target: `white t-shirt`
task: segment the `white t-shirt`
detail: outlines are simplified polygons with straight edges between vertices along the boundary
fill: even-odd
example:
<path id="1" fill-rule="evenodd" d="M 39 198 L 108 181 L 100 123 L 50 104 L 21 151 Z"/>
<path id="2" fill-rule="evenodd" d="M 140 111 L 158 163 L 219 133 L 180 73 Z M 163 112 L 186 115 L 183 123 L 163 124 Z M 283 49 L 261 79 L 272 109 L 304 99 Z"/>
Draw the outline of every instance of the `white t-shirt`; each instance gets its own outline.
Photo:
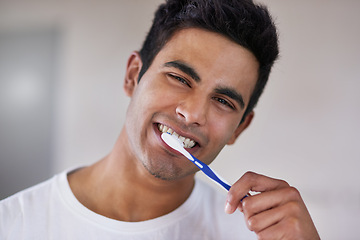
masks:
<path id="1" fill-rule="evenodd" d="M 234 214 L 230 215 L 224 213 L 225 191 L 223 195 L 197 178 L 193 191 L 190 196 L 182 205 L 172 212 L 157 218 L 140 222 L 124 222 L 108 218 L 91 211 L 80 203 L 72 193 L 67 178 L 66 171 L 44 182 L 16 194 L 0 202 L 0 240 L 43 239 L 87 239 L 128 239 L 135 240 L 160 239 L 173 240 L 182 239 L 186 240 L 193 239 L 256 239 L 255 235 L 247 229 L 244 220 L 243 214 L 238 211 Z"/>

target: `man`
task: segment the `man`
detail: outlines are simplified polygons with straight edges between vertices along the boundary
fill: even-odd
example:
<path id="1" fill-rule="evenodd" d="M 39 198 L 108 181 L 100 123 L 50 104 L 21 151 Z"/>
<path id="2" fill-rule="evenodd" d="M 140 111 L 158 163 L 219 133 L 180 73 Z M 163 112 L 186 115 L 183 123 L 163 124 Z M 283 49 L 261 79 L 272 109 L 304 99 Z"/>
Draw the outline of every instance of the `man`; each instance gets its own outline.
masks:
<path id="1" fill-rule="evenodd" d="M 246 0 L 200 0 L 196 1 L 180 0 L 169 0 L 158 9 L 151 29 L 140 52 L 133 52 L 128 61 L 124 84 L 124 91 L 131 99 L 126 115 L 126 122 L 114 147 L 110 154 L 93 165 L 63 173 L 41 184 L 12 196 L 1 203 L 0 237 L 6 239 L 249 239 L 248 232 L 243 228 L 244 224 L 241 220 L 245 219 L 247 227 L 256 234 L 259 239 L 319 239 L 318 235 L 310 216 L 297 190 L 281 180 L 273 179 L 254 173 L 246 173 L 233 185 L 225 198 L 200 181 L 195 181 L 194 175 L 198 170 L 196 166 L 166 145 L 160 137 L 163 132 L 169 132 L 184 142 L 187 150 L 209 165 L 225 145 L 232 144 L 249 125 L 254 116 L 253 109 L 266 83 L 272 66 L 278 54 L 276 30 L 266 9 Z M 249 191 L 262 192 L 258 195 L 245 197 Z"/>

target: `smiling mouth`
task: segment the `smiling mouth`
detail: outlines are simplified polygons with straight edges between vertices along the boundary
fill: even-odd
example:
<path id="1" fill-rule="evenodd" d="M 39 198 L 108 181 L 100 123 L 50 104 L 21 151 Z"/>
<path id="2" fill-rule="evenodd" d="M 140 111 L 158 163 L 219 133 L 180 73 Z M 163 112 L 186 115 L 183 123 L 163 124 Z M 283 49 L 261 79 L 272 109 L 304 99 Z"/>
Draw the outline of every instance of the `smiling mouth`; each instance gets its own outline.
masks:
<path id="1" fill-rule="evenodd" d="M 163 133 L 167 133 L 172 134 L 170 135 L 177 137 L 183 144 L 185 149 L 186 148 L 193 148 L 196 144 L 197 143 L 193 140 L 189 138 L 184 137 L 175 132 L 174 130 L 166 126 L 159 123 L 160 124 L 157 124 L 158 129 Z"/>

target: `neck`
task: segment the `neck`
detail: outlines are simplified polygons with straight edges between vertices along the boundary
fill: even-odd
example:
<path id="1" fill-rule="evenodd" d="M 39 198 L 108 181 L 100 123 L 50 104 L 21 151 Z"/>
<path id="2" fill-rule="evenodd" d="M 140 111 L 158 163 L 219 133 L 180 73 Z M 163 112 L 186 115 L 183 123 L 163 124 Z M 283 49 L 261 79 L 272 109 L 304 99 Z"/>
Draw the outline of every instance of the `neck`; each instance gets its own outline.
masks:
<path id="1" fill-rule="evenodd" d="M 184 203 L 191 193 L 194 185 L 194 175 L 190 175 L 176 180 L 163 180 L 155 177 L 149 173 L 137 159 L 129 152 L 129 148 L 125 130 L 123 129 L 111 153 L 103 159 L 91 166 L 82 169 L 68 176 L 70 186 L 74 194 L 81 203 L 91 210 L 97 213 L 116 220 L 134 222 L 152 219 L 169 213 Z"/>

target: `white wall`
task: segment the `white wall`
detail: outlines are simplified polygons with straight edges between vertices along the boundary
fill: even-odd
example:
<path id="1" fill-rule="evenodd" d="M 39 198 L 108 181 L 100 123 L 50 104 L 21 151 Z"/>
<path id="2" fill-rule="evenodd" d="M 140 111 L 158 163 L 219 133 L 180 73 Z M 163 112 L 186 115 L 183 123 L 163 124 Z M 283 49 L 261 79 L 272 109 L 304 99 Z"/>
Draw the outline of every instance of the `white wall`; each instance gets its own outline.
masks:
<path id="1" fill-rule="evenodd" d="M 285 179 L 300 189 L 323 239 L 355 239 L 360 233 L 358 226 L 360 221 L 360 176 L 357 172 L 360 166 L 359 142 L 360 96 L 357 92 L 360 87 L 360 54 L 359 1 L 352 0 L 338 1 L 302 1 L 264 0 L 275 17 L 280 31 L 281 56 L 274 69 L 265 92 L 256 110 L 256 119 L 235 145 L 225 149 L 213 164 L 214 168 L 230 181 L 234 181 L 246 171 L 251 170 L 275 177 Z M 53 174 L 74 165 L 89 164 L 101 158 L 109 152 L 121 128 L 128 100 L 122 92 L 122 83 L 126 61 L 131 51 L 139 48 L 151 22 L 153 11 L 161 0 L 148 0 L 56 1 L 34 0 L 10 1 L 0 0 L 0 29 L 29 27 L 49 25 L 58 26 L 62 33 L 61 69 L 58 83 L 53 161 Z"/>

